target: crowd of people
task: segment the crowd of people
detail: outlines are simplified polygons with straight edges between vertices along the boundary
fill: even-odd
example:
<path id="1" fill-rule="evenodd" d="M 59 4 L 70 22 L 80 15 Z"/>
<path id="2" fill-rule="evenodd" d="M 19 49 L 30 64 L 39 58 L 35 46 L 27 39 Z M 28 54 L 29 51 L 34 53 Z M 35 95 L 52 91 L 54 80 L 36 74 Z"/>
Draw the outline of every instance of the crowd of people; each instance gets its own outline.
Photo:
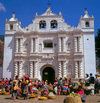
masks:
<path id="1" fill-rule="evenodd" d="M 76 93 L 80 95 L 89 94 L 95 95 L 93 94 L 95 93 L 99 93 L 100 81 L 97 74 L 94 78 L 92 75 L 93 74 L 86 74 L 86 78 L 84 80 L 82 79 L 77 80 L 79 81 L 75 81 L 71 78 L 68 78 L 66 77 L 62 79 L 63 78 L 56 79 L 58 78 L 56 78 L 54 83 L 52 84 L 53 83 L 48 83 L 47 79 L 46 81 L 42 81 L 35 79 L 32 80 L 28 77 L 30 76 L 25 76 L 20 79 L 19 79 L 17 75 L 16 78 L 14 80 L 6 78 L 7 79 L 2 78 L 0 81 L 0 93 L 5 93 L 12 94 L 12 99 L 18 99 L 22 97 L 22 98 L 27 99 L 29 98 L 29 95 L 34 94 L 38 95 L 39 96 L 43 96 L 48 97 L 49 93 L 51 92 L 56 95 L 69 95 L 71 93 Z"/>

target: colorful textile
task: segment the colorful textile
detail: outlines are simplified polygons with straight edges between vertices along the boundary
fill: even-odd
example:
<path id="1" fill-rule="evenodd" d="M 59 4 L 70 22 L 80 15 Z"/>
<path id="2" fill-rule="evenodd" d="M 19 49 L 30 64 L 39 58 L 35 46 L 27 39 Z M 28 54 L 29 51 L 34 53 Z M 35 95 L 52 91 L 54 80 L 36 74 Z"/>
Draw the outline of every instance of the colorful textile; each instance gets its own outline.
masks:
<path id="1" fill-rule="evenodd" d="M 63 90 L 68 90 L 68 87 L 64 86 L 63 85 Z"/>
<path id="2" fill-rule="evenodd" d="M 84 94 L 84 90 L 80 90 L 82 91 L 77 91 L 78 94 L 83 95 Z"/>
<path id="3" fill-rule="evenodd" d="M 27 85 L 24 87 L 23 94 L 27 94 L 28 92 L 28 85 Z"/>

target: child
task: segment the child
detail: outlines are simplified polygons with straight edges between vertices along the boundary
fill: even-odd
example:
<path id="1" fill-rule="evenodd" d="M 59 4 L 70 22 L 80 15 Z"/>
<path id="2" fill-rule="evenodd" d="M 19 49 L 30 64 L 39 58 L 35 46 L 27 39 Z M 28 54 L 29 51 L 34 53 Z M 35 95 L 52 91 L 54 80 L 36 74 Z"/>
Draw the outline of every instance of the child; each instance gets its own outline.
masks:
<path id="1" fill-rule="evenodd" d="M 62 86 L 58 85 L 57 90 L 58 95 L 60 95 L 61 91 L 61 87 Z"/>
<path id="2" fill-rule="evenodd" d="M 42 96 L 48 97 L 48 92 L 49 94 L 47 87 L 44 87 L 41 93 L 41 97 Z"/>
<path id="3" fill-rule="evenodd" d="M 65 85 L 61 88 L 63 89 L 63 93 L 65 96 L 68 92 L 68 84 L 66 82 Z"/>
<path id="4" fill-rule="evenodd" d="M 17 90 L 19 89 L 18 84 L 17 82 L 19 81 L 15 80 L 14 79 L 13 84 L 12 91 L 13 89 L 12 94 L 12 96 L 14 100 L 17 98 Z"/>
<path id="5" fill-rule="evenodd" d="M 19 85 L 19 89 L 17 91 L 17 98 L 23 97 L 22 96 L 22 94 L 21 85 Z"/>

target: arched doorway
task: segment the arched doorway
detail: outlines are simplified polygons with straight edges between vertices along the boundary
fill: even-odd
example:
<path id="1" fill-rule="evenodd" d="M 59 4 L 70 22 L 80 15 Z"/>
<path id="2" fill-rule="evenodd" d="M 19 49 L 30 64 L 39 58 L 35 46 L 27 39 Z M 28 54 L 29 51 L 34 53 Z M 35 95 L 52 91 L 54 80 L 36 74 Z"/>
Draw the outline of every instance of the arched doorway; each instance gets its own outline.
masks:
<path id="1" fill-rule="evenodd" d="M 46 67 L 46 69 L 45 67 L 42 73 L 42 79 L 45 80 L 43 81 L 48 80 L 48 83 L 53 83 L 55 79 L 55 73 L 54 69 L 50 67 Z"/>

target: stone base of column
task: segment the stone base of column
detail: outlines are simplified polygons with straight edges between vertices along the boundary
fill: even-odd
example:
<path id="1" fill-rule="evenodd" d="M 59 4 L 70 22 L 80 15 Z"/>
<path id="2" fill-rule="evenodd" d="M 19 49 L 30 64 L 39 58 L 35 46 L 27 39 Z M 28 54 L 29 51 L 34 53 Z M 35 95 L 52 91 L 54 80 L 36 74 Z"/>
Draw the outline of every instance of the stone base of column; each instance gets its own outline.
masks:
<path id="1" fill-rule="evenodd" d="M 34 62 L 34 78 L 37 79 L 38 79 L 38 63 L 36 62 Z"/>
<path id="2" fill-rule="evenodd" d="M 15 62 L 14 69 L 15 70 L 14 73 L 14 77 L 18 76 L 17 75 L 17 71 L 18 67 L 17 62 Z"/>
<path id="3" fill-rule="evenodd" d="M 66 66 L 66 62 L 64 60 L 63 65 L 63 78 L 66 77 L 67 77 L 67 73 Z"/>
<path id="4" fill-rule="evenodd" d="M 30 62 L 30 79 L 33 79 L 33 62 Z"/>
<path id="5" fill-rule="evenodd" d="M 78 79 L 78 64 L 76 60 L 75 63 L 75 79 Z"/>
<path id="6" fill-rule="evenodd" d="M 80 61 L 80 69 L 79 67 L 80 71 L 80 77 L 81 79 L 84 78 L 84 71 L 82 63 L 82 61 Z"/>
<path id="7" fill-rule="evenodd" d="M 19 78 L 22 78 L 22 62 L 19 62 Z"/>
<path id="8" fill-rule="evenodd" d="M 62 71 L 61 62 L 59 62 L 59 66 L 58 69 L 59 67 L 58 72 L 58 77 L 61 78 L 62 76 Z"/>

